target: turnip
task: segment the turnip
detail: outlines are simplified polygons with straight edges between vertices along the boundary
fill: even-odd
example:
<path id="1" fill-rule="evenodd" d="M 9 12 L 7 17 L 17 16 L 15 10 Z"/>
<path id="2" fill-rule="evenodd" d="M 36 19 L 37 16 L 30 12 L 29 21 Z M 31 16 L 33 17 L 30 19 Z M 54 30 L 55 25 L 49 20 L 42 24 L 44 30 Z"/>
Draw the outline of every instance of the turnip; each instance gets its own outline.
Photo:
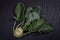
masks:
<path id="1" fill-rule="evenodd" d="M 13 34 L 15 37 L 20 38 L 28 34 L 33 32 L 48 32 L 53 30 L 53 27 L 51 25 L 49 25 L 45 22 L 45 18 L 41 15 L 41 10 L 39 6 L 37 6 L 33 8 L 32 7 L 30 7 L 26 9 L 23 3 L 21 3 L 19 2 L 17 5 L 15 9 L 15 16 L 14 16 L 14 19 L 15 19 L 14 25 L 13 25 Z M 19 22 L 18 25 L 17 25 L 17 22 Z M 17 25 L 17 26 L 16 25 Z M 48 31 L 47 31 L 48 30 Z"/>

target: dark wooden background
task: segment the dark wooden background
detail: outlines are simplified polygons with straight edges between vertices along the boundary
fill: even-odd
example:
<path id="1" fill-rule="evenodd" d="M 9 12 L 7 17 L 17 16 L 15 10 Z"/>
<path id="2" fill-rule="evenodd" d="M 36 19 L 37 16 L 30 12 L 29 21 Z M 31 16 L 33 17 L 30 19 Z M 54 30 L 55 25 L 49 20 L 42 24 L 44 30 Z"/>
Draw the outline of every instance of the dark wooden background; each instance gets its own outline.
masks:
<path id="1" fill-rule="evenodd" d="M 0 0 L 0 29 L 1 33 L 0 31 L 1 36 L 0 34 L 1 38 L 0 36 L 1 40 L 60 40 L 60 0 Z M 27 7 L 31 6 L 32 7 L 37 6 L 35 5 L 40 5 L 42 11 L 44 16 L 45 16 L 46 20 L 46 22 L 51 23 L 53 24 L 55 28 L 53 29 L 55 30 L 49 33 L 43 34 L 35 33 L 27 35 L 25 37 L 18 39 L 14 37 L 13 36 L 12 32 L 13 20 L 13 14 L 14 16 L 13 11 L 17 3 L 18 2 L 23 2 L 26 6 Z"/>

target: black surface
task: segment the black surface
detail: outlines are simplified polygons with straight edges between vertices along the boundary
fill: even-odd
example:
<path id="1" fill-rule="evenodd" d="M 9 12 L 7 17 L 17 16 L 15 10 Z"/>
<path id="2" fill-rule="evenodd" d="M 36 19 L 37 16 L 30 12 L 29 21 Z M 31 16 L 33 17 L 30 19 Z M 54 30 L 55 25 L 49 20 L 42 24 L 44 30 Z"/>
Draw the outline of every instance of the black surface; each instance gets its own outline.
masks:
<path id="1" fill-rule="evenodd" d="M 0 27 L 1 33 L 0 31 L 1 36 L 1 40 L 60 40 L 60 0 L 0 0 Z M 14 37 L 12 33 L 13 19 L 13 14 L 14 16 L 13 11 L 15 7 L 17 2 L 20 2 L 18 1 L 25 3 L 26 6 L 30 6 L 34 7 L 36 5 L 40 5 L 42 11 L 45 16 L 47 22 L 50 23 L 51 22 L 54 26 L 54 28 L 55 26 L 54 31 L 50 32 L 51 33 L 43 34 L 35 33 L 24 36 L 26 37 L 20 38 L 19 39 Z"/>

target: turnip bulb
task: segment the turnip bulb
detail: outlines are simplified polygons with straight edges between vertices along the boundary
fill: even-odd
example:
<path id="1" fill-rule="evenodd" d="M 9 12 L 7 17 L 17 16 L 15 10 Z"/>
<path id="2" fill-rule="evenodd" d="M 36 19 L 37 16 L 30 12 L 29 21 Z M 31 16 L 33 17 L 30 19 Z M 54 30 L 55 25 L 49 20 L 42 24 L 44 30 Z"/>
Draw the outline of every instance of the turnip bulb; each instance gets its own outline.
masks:
<path id="1" fill-rule="evenodd" d="M 19 28 L 16 28 L 13 33 L 15 37 L 19 38 L 23 36 L 23 30 L 20 26 Z"/>

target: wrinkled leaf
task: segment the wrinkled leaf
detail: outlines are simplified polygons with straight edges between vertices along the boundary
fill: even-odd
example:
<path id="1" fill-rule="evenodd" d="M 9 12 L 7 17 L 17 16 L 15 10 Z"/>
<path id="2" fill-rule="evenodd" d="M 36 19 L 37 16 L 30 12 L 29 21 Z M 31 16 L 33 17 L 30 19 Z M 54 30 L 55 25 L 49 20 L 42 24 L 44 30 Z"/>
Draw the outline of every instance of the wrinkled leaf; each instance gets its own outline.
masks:
<path id="1" fill-rule="evenodd" d="M 30 24 L 30 22 L 34 21 L 35 20 L 39 20 L 40 18 L 39 14 L 36 12 L 30 12 L 32 13 L 28 13 L 30 14 L 25 17 L 27 18 L 23 29 L 26 30 L 27 26 L 31 25 Z M 28 25 L 28 24 L 29 24 L 29 25 Z"/>
<path id="2" fill-rule="evenodd" d="M 29 27 L 28 28 L 29 32 L 34 32 L 40 30 L 38 28 L 44 23 L 44 19 L 42 18 L 40 19 L 35 21 L 31 23 Z"/>
<path id="3" fill-rule="evenodd" d="M 28 17 L 33 19 L 31 20 L 35 20 L 40 19 L 40 17 L 38 13 L 37 12 L 32 12 Z"/>
<path id="4" fill-rule="evenodd" d="M 25 14 L 25 18 L 29 16 L 28 15 L 34 10 L 30 7 L 28 8 L 27 9 Z"/>
<path id="5" fill-rule="evenodd" d="M 52 26 L 45 23 L 39 28 L 39 32 L 49 32 L 53 30 L 53 27 Z"/>
<path id="6" fill-rule="evenodd" d="M 27 20 L 30 20 L 31 18 L 31 22 L 32 21 L 40 19 L 40 15 L 36 12 L 32 12 L 28 15 Z"/>
<path id="7" fill-rule="evenodd" d="M 27 9 L 25 17 L 26 17 L 28 21 L 31 17 L 33 22 L 34 19 L 39 19 L 40 17 L 39 13 L 37 13 L 41 11 L 37 8 L 39 7 L 34 8 L 34 10 L 30 7 L 28 8 Z M 36 10 L 38 11 L 33 11 Z"/>
<path id="8" fill-rule="evenodd" d="M 40 16 L 41 11 L 40 6 L 36 6 L 36 8 L 35 6 L 33 11 L 39 13 Z"/>

